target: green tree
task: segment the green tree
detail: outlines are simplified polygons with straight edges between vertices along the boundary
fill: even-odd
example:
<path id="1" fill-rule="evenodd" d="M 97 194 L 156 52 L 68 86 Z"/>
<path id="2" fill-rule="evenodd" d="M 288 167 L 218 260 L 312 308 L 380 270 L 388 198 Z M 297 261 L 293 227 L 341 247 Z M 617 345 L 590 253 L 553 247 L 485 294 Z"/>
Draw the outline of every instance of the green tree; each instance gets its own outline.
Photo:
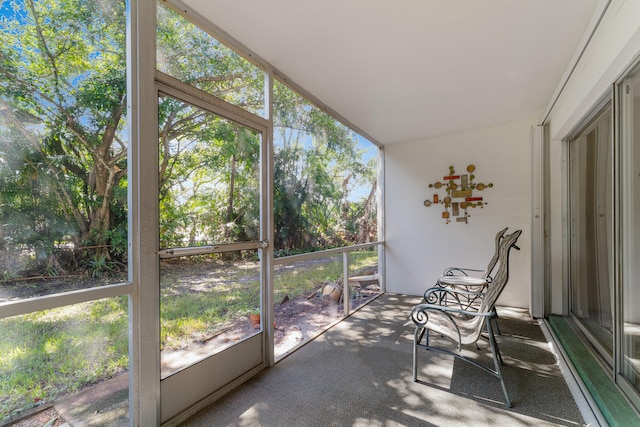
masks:
<path id="1" fill-rule="evenodd" d="M 358 148 L 357 137 L 355 133 L 283 85 L 278 82 L 274 87 L 274 131 L 276 143 L 275 156 L 275 177 L 274 214 L 276 223 L 275 244 L 277 249 L 308 250 L 313 247 L 339 246 L 368 240 L 369 232 L 361 233 L 363 226 L 371 228 L 370 222 L 364 223 L 362 219 L 354 218 L 355 214 L 371 216 L 365 206 L 371 206 L 375 201 L 375 160 L 368 161 L 364 159 L 362 150 Z M 363 202 L 353 201 L 353 191 L 363 186 L 374 190 Z M 352 209 L 351 204 L 362 205 L 361 209 Z"/>
<path id="2" fill-rule="evenodd" d="M 259 238 L 259 166 L 260 141 L 257 134 L 240 125 L 201 109 L 169 97 L 162 97 L 159 102 L 159 127 L 161 216 L 161 246 L 181 246 L 208 242 L 235 241 Z M 167 8 L 158 7 L 158 69 L 207 93 L 254 113 L 264 110 L 264 73 L 208 34 Z"/>
<path id="3" fill-rule="evenodd" d="M 103 247 L 102 258 L 123 255 L 126 249 L 126 161 L 127 153 L 126 126 L 125 1 L 53 0 L 12 1 L 13 18 L 0 21 L 0 77 L 0 180 L 3 190 L 0 196 L 0 245 L 27 248 L 51 255 L 55 244 L 71 242 L 76 246 L 91 245 Z M 256 159 L 255 145 L 245 143 L 251 138 L 238 127 L 219 126 L 220 120 L 165 96 L 160 102 L 160 191 L 164 215 L 162 232 L 168 241 L 182 240 L 186 229 L 192 237 L 224 228 L 223 224 L 234 223 L 235 227 L 226 227 L 226 234 L 244 235 L 255 220 L 257 207 L 247 204 L 242 191 L 256 171 L 244 172 Z M 158 68 L 196 87 L 251 111 L 263 109 L 263 75 L 258 69 L 173 12 L 159 5 L 158 16 Z M 195 188 L 205 188 L 209 179 L 215 180 L 217 188 L 226 185 L 226 197 L 220 191 L 182 205 L 166 198 L 172 187 L 183 185 L 189 178 Z M 184 209 L 199 207 L 204 216 L 196 223 L 185 223 Z M 198 175 L 197 169 L 204 164 L 218 169 L 215 177 Z M 210 148 L 184 149 L 195 141 L 209 141 Z M 216 199 L 216 207 L 204 205 Z"/>
<path id="4" fill-rule="evenodd" d="M 3 162 L 0 166 L 3 188 L 10 188 L 12 192 L 4 193 L 2 207 L 3 233 L 10 241 L 29 244 L 36 240 L 45 242 L 48 247 L 54 242 L 68 239 L 77 244 L 108 245 L 115 210 L 124 209 L 124 201 L 116 199 L 126 170 L 126 141 L 124 137 L 126 104 L 125 45 L 125 1 L 101 2 L 82 0 L 26 0 L 11 2 L 14 18 L 1 21 L 0 44 L 0 101 Z"/>
<path id="5" fill-rule="evenodd" d="M 104 248 L 102 258 L 126 255 L 126 132 L 125 1 L 55 0 L 12 1 L 13 18 L 0 21 L 0 184 L 3 190 L 0 195 L 0 250 L 9 246 L 27 248 L 50 259 L 56 244 L 93 245 Z M 162 245 L 180 245 L 211 241 L 257 239 L 259 227 L 258 169 L 260 147 L 258 135 L 237 124 L 165 95 L 159 99 L 159 167 Z M 353 187 L 367 182 L 368 166 L 361 161 L 354 133 L 281 84 L 275 84 L 275 127 L 282 141 L 275 151 L 275 191 L 276 245 L 280 248 L 305 248 L 339 244 L 356 239 L 354 213 L 365 211 L 351 208 Z M 157 69 L 210 94 L 258 115 L 264 110 L 264 77 L 262 71 L 175 13 L 159 4 L 157 34 Z"/>
<path id="6" fill-rule="evenodd" d="M 163 247 L 180 246 L 227 241 L 254 240 L 259 238 L 259 161 L 260 145 L 258 135 L 239 125 L 171 98 L 162 98 L 161 103 L 160 175 L 161 185 L 161 243 Z M 175 136 L 171 130 L 177 128 L 179 123 L 190 130 Z"/>

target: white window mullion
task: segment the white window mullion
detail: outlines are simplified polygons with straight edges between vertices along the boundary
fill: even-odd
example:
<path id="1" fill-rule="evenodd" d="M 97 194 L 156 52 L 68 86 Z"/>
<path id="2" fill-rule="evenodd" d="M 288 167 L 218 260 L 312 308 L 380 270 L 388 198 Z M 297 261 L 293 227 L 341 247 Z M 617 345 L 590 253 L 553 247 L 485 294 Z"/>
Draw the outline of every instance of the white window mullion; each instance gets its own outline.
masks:
<path id="1" fill-rule="evenodd" d="M 531 315 L 536 318 L 543 318 L 545 315 L 545 265 L 544 261 L 545 257 L 544 248 L 544 199 L 543 195 L 544 181 L 544 158 L 543 154 L 544 144 L 544 126 L 537 126 L 532 129 L 531 150 L 532 184 L 532 249 L 532 276 L 531 280 L 532 286 L 531 292 L 530 311 Z"/>
<path id="2" fill-rule="evenodd" d="M 273 71 L 270 67 L 265 73 L 265 110 L 267 114 L 267 129 L 262 142 L 261 153 L 261 187 L 262 191 L 261 198 L 261 238 L 272 243 L 262 250 L 262 291 L 263 311 L 267 321 L 266 325 L 271 325 L 275 321 L 274 306 L 274 215 L 273 211 L 274 185 L 274 158 L 273 115 L 273 90 L 274 80 Z M 264 336 L 265 360 L 267 366 L 273 366 L 275 362 L 274 347 L 274 333 L 273 328 L 266 327 Z"/>
<path id="3" fill-rule="evenodd" d="M 154 84 L 156 24 L 156 0 L 131 0 L 129 7 L 129 17 L 127 50 L 129 139 L 130 143 L 128 163 L 129 197 L 129 277 L 133 285 L 129 307 L 130 329 L 129 345 L 130 363 L 130 425 L 160 425 L 160 356 L 159 335 L 159 283 L 158 232 L 158 192 L 157 91 Z"/>

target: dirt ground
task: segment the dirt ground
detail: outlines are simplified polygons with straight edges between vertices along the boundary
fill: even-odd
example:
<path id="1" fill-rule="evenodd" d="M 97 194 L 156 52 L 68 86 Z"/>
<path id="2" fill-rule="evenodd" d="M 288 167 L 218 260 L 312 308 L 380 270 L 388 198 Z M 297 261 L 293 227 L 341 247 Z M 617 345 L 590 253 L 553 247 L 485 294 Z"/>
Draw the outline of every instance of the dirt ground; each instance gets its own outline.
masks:
<path id="1" fill-rule="evenodd" d="M 274 328 L 275 358 L 281 358 L 302 344 L 313 339 L 330 325 L 343 317 L 343 304 L 341 299 L 336 301 L 336 293 L 328 294 L 335 288 L 329 284 L 325 284 L 309 295 L 303 295 L 293 298 L 286 297 L 281 301 L 275 302 L 274 309 L 275 324 Z M 235 321 L 220 333 L 210 337 L 205 337 L 192 345 L 189 349 L 163 354 L 162 358 L 170 366 L 163 366 L 163 371 L 171 372 L 182 367 L 170 364 L 173 359 L 179 364 L 190 364 L 188 354 L 196 347 L 206 346 L 216 352 L 228 347 L 248 336 L 259 331 L 260 326 L 253 326 L 248 318 Z M 48 403 L 42 411 L 35 408 L 27 412 L 24 416 L 8 426 L 15 427 L 64 427 L 68 425 L 61 415 Z M 379 294 L 379 285 L 377 281 L 352 283 L 350 287 L 352 310 L 361 306 Z M 11 288 L 0 286 L 0 302 L 23 297 L 22 293 L 27 292 L 33 296 L 34 289 L 24 285 Z M 48 289 L 40 291 L 41 295 L 73 289 L 75 281 L 56 280 L 49 283 Z"/>
<path id="2" fill-rule="evenodd" d="M 339 320 L 342 316 L 342 301 L 338 302 L 331 295 L 290 298 L 275 305 L 274 312 L 276 321 L 274 335 L 276 358 L 282 357 L 304 343 L 313 339 L 331 324 Z M 223 332 L 203 342 L 194 344 L 196 346 L 209 346 L 219 351 L 258 331 L 246 318 L 238 321 Z M 24 416 L 8 426 L 15 427 L 66 427 L 70 425 L 65 420 L 50 404 L 43 410 L 34 409 L 27 412 Z M 379 293 L 378 282 L 369 282 L 353 288 L 353 297 L 351 303 L 351 309 L 357 309 Z M 189 358 L 185 356 L 193 347 L 183 352 L 176 352 L 166 355 L 169 360 L 174 357 L 183 363 Z"/>
<path id="3" fill-rule="evenodd" d="M 47 409 L 32 411 L 26 416 L 12 424 L 9 425 L 12 427 L 62 427 L 68 425 L 64 419 L 59 415 L 53 407 L 49 406 Z"/>
<path id="4" fill-rule="evenodd" d="M 293 299 L 277 304 L 274 309 L 275 321 L 275 331 L 274 336 L 276 357 L 280 356 L 306 340 L 312 339 L 329 325 L 343 317 L 343 301 L 336 302 L 332 295 L 326 295 L 318 297 Z M 351 310 L 355 309 L 364 304 L 379 293 L 379 287 L 377 282 L 368 282 L 352 289 Z"/>
<path id="5" fill-rule="evenodd" d="M 322 286 L 316 291 L 309 295 L 303 295 L 293 298 L 286 297 L 274 305 L 274 351 L 276 359 L 280 358 L 296 348 L 301 344 L 313 339 L 330 325 L 340 320 L 343 316 L 343 305 L 342 300 L 336 301 L 332 295 L 322 295 Z M 162 378 L 191 364 L 197 362 L 199 355 L 219 352 L 260 331 L 260 325 L 253 326 L 247 316 L 233 322 L 220 332 L 212 336 L 202 337 L 191 344 L 188 348 L 162 353 L 161 361 L 162 365 Z M 351 309 L 357 309 L 379 293 L 379 285 L 377 280 L 351 286 Z"/>
<path id="6" fill-rule="evenodd" d="M 322 295 L 322 289 L 318 289 L 318 295 L 302 296 L 290 299 L 286 297 L 283 301 L 276 303 L 274 307 L 275 327 L 274 337 L 277 357 L 304 341 L 314 337 L 329 325 L 342 318 L 343 314 L 343 305 L 342 300 L 336 301 L 332 295 Z M 379 293 L 379 287 L 376 281 L 352 288 L 351 310 L 357 308 Z M 240 325 L 245 331 L 254 327 L 247 321 Z M 226 334 L 223 339 L 228 339 L 234 333 Z M 332 288 L 327 285 L 327 292 Z"/>

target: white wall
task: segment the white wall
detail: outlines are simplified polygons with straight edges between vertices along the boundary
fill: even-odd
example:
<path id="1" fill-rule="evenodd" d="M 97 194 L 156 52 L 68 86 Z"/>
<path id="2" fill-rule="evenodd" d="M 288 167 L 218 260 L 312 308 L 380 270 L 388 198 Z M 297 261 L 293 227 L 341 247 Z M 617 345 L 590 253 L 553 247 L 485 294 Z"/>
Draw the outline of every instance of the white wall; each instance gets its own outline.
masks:
<path id="1" fill-rule="evenodd" d="M 609 91 L 612 85 L 640 54 L 640 0 L 612 0 L 603 18 L 588 45 L 574 72 L 569 80 L 552 110 L 548 121 L 550 125 L 551 138 L 557 140 L 564 138 L 593 107 L 597 100 Z"/>
<path id="2" fill-rule="evenodd" d="M 551 313 L 566 314 L 567 302 L 567 290 L 564 281 L 563 245 L 566 228 L 563 216 L 563 202 L 562 185 L 565 166 L 562 159 L 562 139 L 568 136 L 595 107 L 600 99 L 611 91 L 611 87 L 640 56 L 640 0 L 612 0 L 603 18 L 560 96 L 552 109 L 546 122 L 550 127 L 551 140 L 549 169 L 551 185 L 550 204 L 550 226 L 551 264 L 550 268 L 551 292 Z"/>
<path id="3" fill-rule="evenodd" d="M 485 268 L 494 251 L 494 238 L 497 231 L 505 227 L 513 231 L 520 229 L 524 231 L 518 242 L 521 251 L 511 251 L 510 278 L 498 304 L 529 308 L 531 280 L 530 226 L 531 222 L 531 173 L 530 156 L 531 128 L 536 122 L 537 117 L 528 120 L 420 141 L 388 146 L 385 150 L 386 209 L 385 220 L 387 249 L 386 254 L 387 291 L 420 296 L 427 287 L 431 287 L 444 268 L 452 265 L 480 268 Z M 441 216 L 443 205 L 424 207 L 423 200 L 433 197 L 434 191 L 427 186 L 447 176 L 450 164 L 461 174 L 469 164 L 476 165 L 475 182 L 493 183 L 494 187 L 477 193 L 485 198 L 488 205 L 482 209 L 469 209 L 470 216 L 468 224 L 452 222 L 447 225 Z M 438 193 L 443 197 L 442 189 Z"/>

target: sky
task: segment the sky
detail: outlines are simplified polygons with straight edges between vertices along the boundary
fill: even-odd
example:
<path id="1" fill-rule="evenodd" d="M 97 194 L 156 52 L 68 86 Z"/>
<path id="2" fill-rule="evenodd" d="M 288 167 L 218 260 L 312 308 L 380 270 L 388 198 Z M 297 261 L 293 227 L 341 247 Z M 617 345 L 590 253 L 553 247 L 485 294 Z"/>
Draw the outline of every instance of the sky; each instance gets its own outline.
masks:
<path id="1" fill-rule="evenodd" d="M 14 17 L 14 13 L 9 0 L 0 0 L 0 17 L 3 18 L 12 18 Z"/>

